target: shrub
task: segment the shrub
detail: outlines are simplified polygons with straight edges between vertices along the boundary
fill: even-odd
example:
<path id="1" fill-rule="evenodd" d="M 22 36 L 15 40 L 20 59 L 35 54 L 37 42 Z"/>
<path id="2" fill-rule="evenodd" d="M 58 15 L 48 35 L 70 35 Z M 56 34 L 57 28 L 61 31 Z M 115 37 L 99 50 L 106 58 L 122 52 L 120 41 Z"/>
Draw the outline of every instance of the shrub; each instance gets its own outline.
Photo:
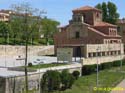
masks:
<path id="1" fill-rule="evenodd" d="M 101 70 L 108 69 L 112 67 L 113 65 L 113 63 L 112 62 L 108 62 L 106 63 L 102 63 L 101 66 Z"/>
<path id="2" fill-rule="evenodd" d="M 31 67 L 32 67 L 32 63 L 28 63 L 28 66 Z"/>
<path id="3" fill-rule="evenodd" d="M 42 90 L 52 91 L 55 90 L 59 90 L 61 82 L 60 73 L 57 71 L 47 71 L 43 76 L 42 80 L 41 81 L 41 86 Z"/>
<path id="4" fill-rule="evenodd" d="M 49 41 L 48 41 L 50 45 L 53 45 L 54 43 L 53 39 L 49 39 Z"/>
<path id="5" fill-rule="evenodd" d="M 80 74 L 80 72 L 78 71 L 73 71 L 72 75 L 76 78 L 74 79 L 78 79 L 78 78 Z"/>
<path id="6" fill-rule="evenodd" d="M 120 60 L 115 60 L 117 61 L 113 61 L 113 66 L 115 67 L 119 67 L 121 64 Z"/>
<path id="7" fill-rule="evenodd" d="M 124 66 L 125 64 L 125 58 L 123 58 L 122 63 Z"/>
<path id="8" fill-rule="evenodd" d="M 98 65 L 95 64 L 93 65 L 84 65 L 82 68 L 82 75 L 90 75 L 92 73 L 96 72 L 96 66 Z"/>
<path id="9" fill-rule="evenodd" d="M 64 90 L 68 88 L 71 88 L 72 84 L 73 84 L 75 79 L 72 74 L 69 73 L 68 70 L 63 70 L 61 74 L 61 81 L 63 86 L 61 86 L 65 89 Z"/>

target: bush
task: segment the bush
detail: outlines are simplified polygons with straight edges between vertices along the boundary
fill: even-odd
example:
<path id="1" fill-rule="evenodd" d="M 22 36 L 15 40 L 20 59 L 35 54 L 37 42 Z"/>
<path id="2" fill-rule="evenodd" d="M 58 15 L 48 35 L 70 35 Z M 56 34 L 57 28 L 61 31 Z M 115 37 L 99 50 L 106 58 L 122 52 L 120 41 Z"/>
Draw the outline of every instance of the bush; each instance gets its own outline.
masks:
<path id="1" fill-rule="evenodd" d="M 74 79 L 78 79 L 78 78 L 80 74 L 80 72 L 78 71 L 73 71 L 72 75 L 76 78 Z"/>
<path id="2" fill-rule="evenodd" d="M 73 84 L 75 79 L 72 74 L 69 73 L 68 70 L 63 70 L 61 74 L 61 81 L 63 86 L 62 86 L 64 90 L 68 88 L 72 88 L 71 87 Z"/>
<path id="3" fill-rule="evenodd" d="M 117 61 L 113 61 L 113 67 L 119 67 L 121 64 L 120 60 L 115 60 Z"/>
<path id="4" fill-rule="evenodd" d="M 124 66 L 125 64 L 125 58 L 123 58 L 122 63 Z"/>
<path id="5" fill-rule="evenodd" d="M 101 66 L 101 70 L 108 69 L 110 69 L 113 65 L 113 63 L 112 62 L 108 62 L 106 63 L 102 63 Z"/>
<path id="6" fill-rule="evenodd" d="M 28 66 L 31 67 L 32 67 L 32 63 L 28 63 Z"/>
<path id="7" fill-rule="evenodd" d="M 46 74 L 45 72 L 41 81 L 41 86 L 42 90 L 52 91 L 55 90 L 59 90 L 60 88 L 61 81 L 60 74 L 58 71 L 47 71 Z"/>
<path id="8" fill-rule="evenodd" d="M 49 39 L 49 41 L 48 41 L 50 45 L 53 45 L 54 43 L 53 39 Z"/>
<path id="9" fill-rule="evenodd" d="M 82 75 L 90 75 L 92 73 L 96 72 L 96 66 L 98 65 L 95 64 L 93 65 L 84 65 L 82 68 Z"/>

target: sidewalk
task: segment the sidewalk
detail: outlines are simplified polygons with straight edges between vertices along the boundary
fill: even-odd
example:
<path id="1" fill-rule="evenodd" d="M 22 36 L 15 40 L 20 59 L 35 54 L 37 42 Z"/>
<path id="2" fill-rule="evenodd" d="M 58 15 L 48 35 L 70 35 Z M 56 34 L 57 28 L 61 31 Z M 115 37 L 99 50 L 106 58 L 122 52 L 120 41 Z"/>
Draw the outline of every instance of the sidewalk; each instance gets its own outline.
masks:
<path id="1" fill-rule="evenodd" d="M 120 90 L 115 90 L 113 91 L 112 89 L 111 93 L 125 93 L 125 79 L 114 88 L 118 88 Z M 122 89 L 123 89 L 123 90 L 122 91 Z"/>

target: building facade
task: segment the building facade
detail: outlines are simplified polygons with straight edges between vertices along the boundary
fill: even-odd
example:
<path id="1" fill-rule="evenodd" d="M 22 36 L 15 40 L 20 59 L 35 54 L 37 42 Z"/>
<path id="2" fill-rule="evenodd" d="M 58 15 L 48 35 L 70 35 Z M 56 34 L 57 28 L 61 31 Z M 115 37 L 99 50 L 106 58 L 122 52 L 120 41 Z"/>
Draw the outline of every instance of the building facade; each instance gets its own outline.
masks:
<path id="1" fill-rule="evenodd" d="M 25 16 L 25 12 L 23 15 L 23 13 L 19 13 L 11 10 L 0 10 L 0 21 L 7 22 L 8 22 L 12 20 L 15 18 L 23 18 Z M 35 18 L 38 18 L 38 16 L 31 16 L 33 15 L 28 13 L 27 16 Z"/>
<path id="2" fill-rule="evenodd" d="M 73 12 L 72 20 L 70 20 L 68 25 L 65 26 L 60 28 L 60 32 L 59 32 L 54 35 L 55 49 L 55 55 L 57 52 L 57 48 L 64 48 L 68 47 L 73 48 L 73 56 L 75 57 L 79 57 L 87 59 L 90 58 L 101 57 L 105 58 L 111 56 L 116 56 L 119 58 L 113 60 L 117 60 L 121 58 L 117 56 L 124 54 L 123 48 L 123 44 L 120 35 L 118 35 L 117 30 L 117 26 L 102 21 L 102 11 L 98 9 L 89 6 L 85 6 L 85 7 L 78 8 L 73 10 L 72 12 Z M 113 61 L 111 60 L 105 60 L 108 61 Z M 103 63 L 103 60 L 102 61 Z"/>
<path id="3" fill-rule="evenodd" d="M 122 40 L 124 44 L 124 54 L 125 52 L 125 19 L 123 18 L 124 19 L 119 19 L 117 23 L 118 27 L 118 34 L 122 36 Z"/>
<path id="4" fill-rule="evenodd" d="M 12 11 L 10 10 L 0 10 L 0 21 L 7 22 L 10 20 L 10 16 L 12 13 Z"/>

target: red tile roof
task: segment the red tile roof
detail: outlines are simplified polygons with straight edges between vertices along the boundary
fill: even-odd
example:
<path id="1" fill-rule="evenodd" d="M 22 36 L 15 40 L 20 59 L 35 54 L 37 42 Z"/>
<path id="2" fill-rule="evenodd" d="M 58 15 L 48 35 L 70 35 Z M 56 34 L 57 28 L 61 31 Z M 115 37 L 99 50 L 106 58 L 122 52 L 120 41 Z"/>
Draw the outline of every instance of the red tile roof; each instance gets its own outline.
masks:
<path id="1" fill-rule="evenodd" d="M 122 37 L 119 35 L 113 36 L 107 35 L 91 27 L 88 27 L 88 29 L 96 33 L 106 37 Z"/>
<path id="2" fill-rule="evenodd" d="M 83 6 L 85 7 L 81 7 L 73 10 L 73 12 L 84 11 L 90 11 L 90 10 L 102 12 L 101 10 L 93 7 L 87 6 Z"/>
<path id="3" fill-rule="evenodd" d="M 116 27 L 118 26 L 105 22 L 99 22 L 97 23 L 93 26 L 102 27 L 108 27 L 108 26 L 112 27 Z"/>
<path id="4" fill-rule="evenodd" d="M 103 36 L 105 36 L 107 35 L 93 28 L 89 27 L 87 28 L 90 30 Z"/>

